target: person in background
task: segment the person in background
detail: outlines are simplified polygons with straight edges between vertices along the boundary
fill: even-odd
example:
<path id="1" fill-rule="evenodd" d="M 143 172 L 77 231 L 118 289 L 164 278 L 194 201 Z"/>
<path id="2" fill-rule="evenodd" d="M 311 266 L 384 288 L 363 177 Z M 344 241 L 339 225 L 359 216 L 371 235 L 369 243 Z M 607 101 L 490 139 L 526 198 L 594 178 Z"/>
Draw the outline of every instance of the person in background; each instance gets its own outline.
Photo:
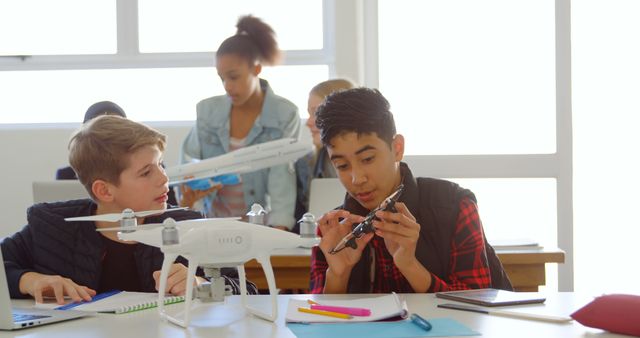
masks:
<path id="1" fill-rule="evenodd" d="M 321 138 L 340 181 L 347 191 L 343 205 L 337 209 L 328 212 L 317 220 L 321 236 L 320 246 L 312 248 L 310 283 L 310 293 L 418 293 L 494 287 L 510 289 L 511 285 L 494 251 L 486 241 L 475 198 L 472 192 L 452 182 L 430 178 L 414 177 L 408 165 L 402 162 L 405 140 L 401 134 L 397 134 L 389 103 L 377 89 L 357 88 L 334 93 L 328 96 L 316 112 L 316 125 L 321 132 Z M 373 232 L 363 234 L 356 241 L 357 248 L 347 247 L 334 253 L 337 244 L 372 211 L 381 206 L 400 185 L 404 186 L 393 211 L 377 210 L 373 222 Z"/>
<path id="2" fill-rule="evenodd" d="M 280 53 L 273 29 L 258 18 L 251 16 L 242 16 L 237 23 L 237 33 L 223 41 L 216 52 L 216 68 L 227 95 L 216 96 L 205 99 L 197 104 L 197 118 L 194 126 L 184 141 L 180 160 L 185 164 L 195 159 L 206 159 L 248 146 L 283 138 L 298 138 L 300 120 L 297 107 L 286 99 L 275 94 L 266 80 L 259 78 L 263 65 L 274 65 L 280 60 Z M 209 193 L 203 198 L 205 213 L 211 217 L 231 217 L 244 216 L 253 203 L 258 203 L 270 210 L 266 221 L 268 225 L 285 230 L 291 229 L 294 224 L 295 186 L 295 176 L 293 165 L 284 164 L 241 175 L 239 183 L 214 188 L 215 192 Z M 194 194 L 189 187 L 182 187 L 183 193 Z M 192 203 L 202 196 L 191 196 Z"/>
<path id="3" fill-rule="evenodd" d="M 92 104 L 87 110 L 84 116 L 83 124 L 99 116 L 106 115 L 114 115 L 127 118 L 126 114 L 120 106 L 113 102 L 109 101 L 103 101 Z M 71 166 L 66 166 L 68 167 L 59 168 L 56 173 L 56 180 L 78 180 L 76 173 Z M 176 199 L 176 195 L 173 189 L 170 189 L 167 203 L 170 205 L 178 205 L 178 201 Z"/>
<path id="4" fill-rule="evenodd" d="M 87 122 L 98 116 L 105 115 L 116 115 L 125 118 L 127 117 L 124 111 L 120 106 L 113 102 L 109 101 L 103 101 L 92 104 L 87 110 L 84 116 L 83 124 Z M 66 166 L 57 170 L 55 180 L 77 180 L 77 176 L 72 167 L 70 166 Z"/>
<path id="5" fill-rule="evenodd" d="M 69 144 L 69 161 L 91 198 L 60 202 L 35 204 L 27 210 L 28 224 L 20 231 L 2 241 L 1 247 L 11 298 L 33 297 L 41 304 L 45 296 L 55 297 L 57 302 L 63 304 L 67 295 L 73 301 L 89 300 L 98 293 L 113 290 L 153 292 L 158 291 L 160 271 L 165 256 L 159 248 L 140 243 L 118 240 L 117 231 L 97 232 L 97 229 L 118 226 L 118 222 L 97 221 L 93 222 L 64 220 L 72 217 L 121 213 L 126 207 L 135 211 L 150 210 L 163 210 L 167 208 L 168 180 L 161 162 L 167 138 L 154 129 L 119 116 L 104 115 L 88 121 L 74 134 Z M 180 295 L 186 293 L 187 261 L 180 256 L 170 268 L 167 289 L 171 294 Z M 200 218 L 201 214 L 188 210 L 178 210 L 173 212 L 137 219 L 138 224 L 160 223 L 169 216 L 177 221 Z M 222 269 L 223 277 L 235 294 L 241 292 L 236 269 Z M 247 282 L 249 292 L 256 293 L 255 285 Z M 205 278 L 197 277 L 198 282 L 203 282 Z"/>
<path id="6" fill-rule="evenodd" d="M 301 219 L 302 215 L 308 211 L 309 205 L 309 193 L 310 183 L 313 178 L 337 178 L 335 170 L 327 156 L 327 152 L 322 143 L 319 131 L 315 124 L 315 113 L 317 109 L 327 96 L 334 92 L 354 88 L 354 84 L 348 80 L 339 78 L 324 81 L 314 86 L 309 93 L 307 109 L 309 115 L 306 124 L 310 131 L 314 147 L 313 151 L 296 161 L 295 165 L 297 180 L 297 190 L 295 216 L 296 221 Z M 299 234 L 299 224 L 297 223 L 293 231 Z"/>

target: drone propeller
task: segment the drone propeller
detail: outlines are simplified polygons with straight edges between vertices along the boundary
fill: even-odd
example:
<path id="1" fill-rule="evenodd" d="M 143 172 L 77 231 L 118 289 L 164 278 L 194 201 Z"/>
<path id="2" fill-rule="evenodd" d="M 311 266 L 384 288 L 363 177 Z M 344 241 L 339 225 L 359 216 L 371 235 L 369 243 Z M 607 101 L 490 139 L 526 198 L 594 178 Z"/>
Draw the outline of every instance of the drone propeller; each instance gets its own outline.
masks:
<path id="1" fill-rule="evenodd" d="M 129 231 L 144 230 L 158 228 L 163 226 L 167 227 L 167 224 L 161 223 L 149 223 L 151 224 L 146 224 L 134 226 L 128 226 L 122 227 L 123 226 L 116 227 L 102 228 L 98 228 L 95 230 L 99 232 L 116 231 L 125 231 L 123 232 Z M 224 217 L 222 218 L 216 218 L 216 220 L 221 221 L 238 221 L 242 219 L 239 217 Z M 174 221 L 174 224 L 178 224 L 182 221 Z M 177 209 L 169 209 L 173 211 Z"/>
<path id="2" fill-rule="evenodd" d="M 160 227 L 164 226 L 163 225 L 162 223 L 151 223 L 149 224 L 145 224 L 136 226 L 116 227 L 102 228 L 98 228 L 95 230 L 99 232 L 118 231 L 130 231 L 143 230 L 152 229 Z"/>
<path id="3" fill-rule="evenodd" d="M 130 209 L 126 209 L 121 213 L 117 213 L 105 214 L 90 216 L 85 216 L 69 218 L 65 218 L 66 221 L 94 221 L 113 222 L 117 222 L 125 218 L 142 217 L 147 217 L 147 216 L 180 210 L 185 210 L 189 208 L 183 207 L 181 208 L 165 209 L 144 211 L 134 212 Z"/>

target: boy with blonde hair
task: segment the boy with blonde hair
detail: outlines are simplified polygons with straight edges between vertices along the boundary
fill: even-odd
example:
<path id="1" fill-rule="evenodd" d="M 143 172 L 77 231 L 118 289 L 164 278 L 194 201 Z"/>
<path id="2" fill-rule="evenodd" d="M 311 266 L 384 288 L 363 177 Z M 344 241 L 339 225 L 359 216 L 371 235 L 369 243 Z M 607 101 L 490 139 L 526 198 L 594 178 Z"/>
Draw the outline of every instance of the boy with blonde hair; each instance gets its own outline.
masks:
<path id="1" fill-rule="evenodd" d="M 64 218 L 112 213 L 120 213 L 127 208 L 137 211 L 167 209 L 168 179 L 161 164 L 167 138 L 157 131 L 142 124 L 118 116 L 106 115 L 94 119 L 83 125 L 73 136 L 69 144 L 69 162 L 92 198 L 34 205 L 27 210 L 28 224 L 20 231 L 5 239 L 1 244 L 11 297 L 18 298 L 33 296 L 37 302 L 43 302 L 43 296 L 53 296 L 59 304 L 64 302 L 64 295 L 75 301 L 89 300 L 97 293 L 115 289 L 130 291 L 155 292 L 158 288 L 160 271 L 164 256 L 158 248 L 139 243 L 119 241 L 115 231 L 97 233 L 96 229 L 118 226 L 112 222 L 67 222 Z M 167 288 L 172 295 L 185 293 L 187 276 L 186 261 L 181 256 L 171 268 Z M 179 220 L 201 218 L 199 213 L 185 210 L 137 219 L 138 223 L 159 223 L 169 217 Z M 234 293 L 240 293 L 235 269 L 222 270 L 226 283 L 232 286 Z M 256 291 L 254 286 L 249 284 L 249 291 Z"/>

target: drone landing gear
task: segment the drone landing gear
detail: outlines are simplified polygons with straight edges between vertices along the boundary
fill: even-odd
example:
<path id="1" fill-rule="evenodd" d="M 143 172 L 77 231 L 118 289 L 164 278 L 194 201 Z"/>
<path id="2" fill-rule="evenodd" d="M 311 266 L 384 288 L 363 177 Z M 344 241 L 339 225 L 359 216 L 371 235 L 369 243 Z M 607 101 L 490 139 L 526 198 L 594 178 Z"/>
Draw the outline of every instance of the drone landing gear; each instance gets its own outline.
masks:
<path id="1" fill-rule="evenodd" d="M 161 318 L 184 328 L 188 327 L 190 320 L 190 312 L 193 295 L 193 285 L 195 281 L 194 278 L 197 266 L 197 262 L 189 261 L 187 276 L 187 289 L 185 297 L 185 304 L 184 319 L 180 319 L 172 316 L 166 312 L 165 308 L 164 299 L 166 293 L 167 279 L 171 267 L 178 256 L 177 254 L 165 253 L 165 254 L 160 277 L 160 283 L 158 299 L 158 309 Z"/>
<path id="2" fill-rule="evenodd" d="M 247 305 L 246 297 L 247 293 L 246 286 L 246 277 L 244 265 L 238 265 L 237 268 L 240 277 L 241 297 L 243 306 L 251 313 L 263 319 L 274 322 L 276 319 L 278 314 L 277 303 L 277 292 L 275 283 L 275 279 L 269 256 L 260 256 L 255 258 L 261 265 L 266 277 L 271 300 L 271 315 L 259 309 Z"/>
<path id="3" fill-rule="evenodd" d="M 161 270 L 158 307 L 161 318 L 165 319 L 184 328 L 188 327 L 191 319 L 190 314 L 194 293 L 195 276 L 196 270 L 199 265 L 199 261 L 192 257 L 185 256 L 189 262 L 187 278 L 187 288 L 185 298 L 184 315 L 183 319 L 178 318 L 168 314 L 165 310 L 163 298 L 166 291 L 166 282 L 170 268 L 177 257 L 177 254 L 165 254 L 165 258 L 163 262 L 162 270 Z M 221 265 L 202 264 L 206 276 L 211 278 L 209 282 L 203 283 L 196 287 L 195 294 L 197 298 L 204 302 L 223 302 L 226 295 L 231 295 L 232 291 L 231 286 L 226 286 L 224 278 L 221 275 Z"/>
<path id="4" fill-rule="evenodd" d="M 193 257 L 184 256 L 189 262 L 187 281 L 187 287 L 184 306 L 185 310 L 183 319 L 172 316 L 165 311 L 164 298 L 166 290 L 166 283 L 170 267 L 178 256 L 177 254 L 165 253 L 165 256 L 161 272 L 159 293 L 158 308 L 161 318 L 184 328 L 188 328 L 190 321 L 190 310 L 192 305 L 194 289 L 194 281 L 196 269 L 199 265 L 199 261 Z M 255 258 L 262 266 L 266 277 L 269 289 L 271 302 L 271 314 L 248 305 L 247 300 L 246 276 L 243 263 L 236 265 L 239 274 L 241 299 L 243 307 L 249 312 L 256 316 L 274 322 L 277 317 L 277 293 L 273 271 L 270 260 L 270 256 L 260 256 Z M 205 274 L 208 268 L 212 278 L 210 284 L 202 290 L 205 297 L 203 301 L 223 301 L 229 290 L 225 287 L 224 280 L 220 274 L 221 265 L 213 265 L 201 264 L 205 269 Z M 200 299 L 200 290 L 196 290 L 196 293 Z M 227 266 L 236 264 L 224 264 Z"/>

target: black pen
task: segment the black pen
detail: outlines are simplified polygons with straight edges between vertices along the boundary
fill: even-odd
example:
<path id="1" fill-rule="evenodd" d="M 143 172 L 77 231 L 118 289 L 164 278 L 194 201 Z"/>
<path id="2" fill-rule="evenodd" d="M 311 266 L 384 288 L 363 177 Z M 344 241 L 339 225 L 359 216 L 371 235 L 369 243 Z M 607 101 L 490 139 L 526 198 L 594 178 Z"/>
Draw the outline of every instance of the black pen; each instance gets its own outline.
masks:
<path id="1" fill-rule="evenodd" d="M 425 319 L 419 315 L 414 313 L 410 317 L 411 321 L 418 326 L 426 331 L 430 331 L 432 329 L 432 325 Z"/>

